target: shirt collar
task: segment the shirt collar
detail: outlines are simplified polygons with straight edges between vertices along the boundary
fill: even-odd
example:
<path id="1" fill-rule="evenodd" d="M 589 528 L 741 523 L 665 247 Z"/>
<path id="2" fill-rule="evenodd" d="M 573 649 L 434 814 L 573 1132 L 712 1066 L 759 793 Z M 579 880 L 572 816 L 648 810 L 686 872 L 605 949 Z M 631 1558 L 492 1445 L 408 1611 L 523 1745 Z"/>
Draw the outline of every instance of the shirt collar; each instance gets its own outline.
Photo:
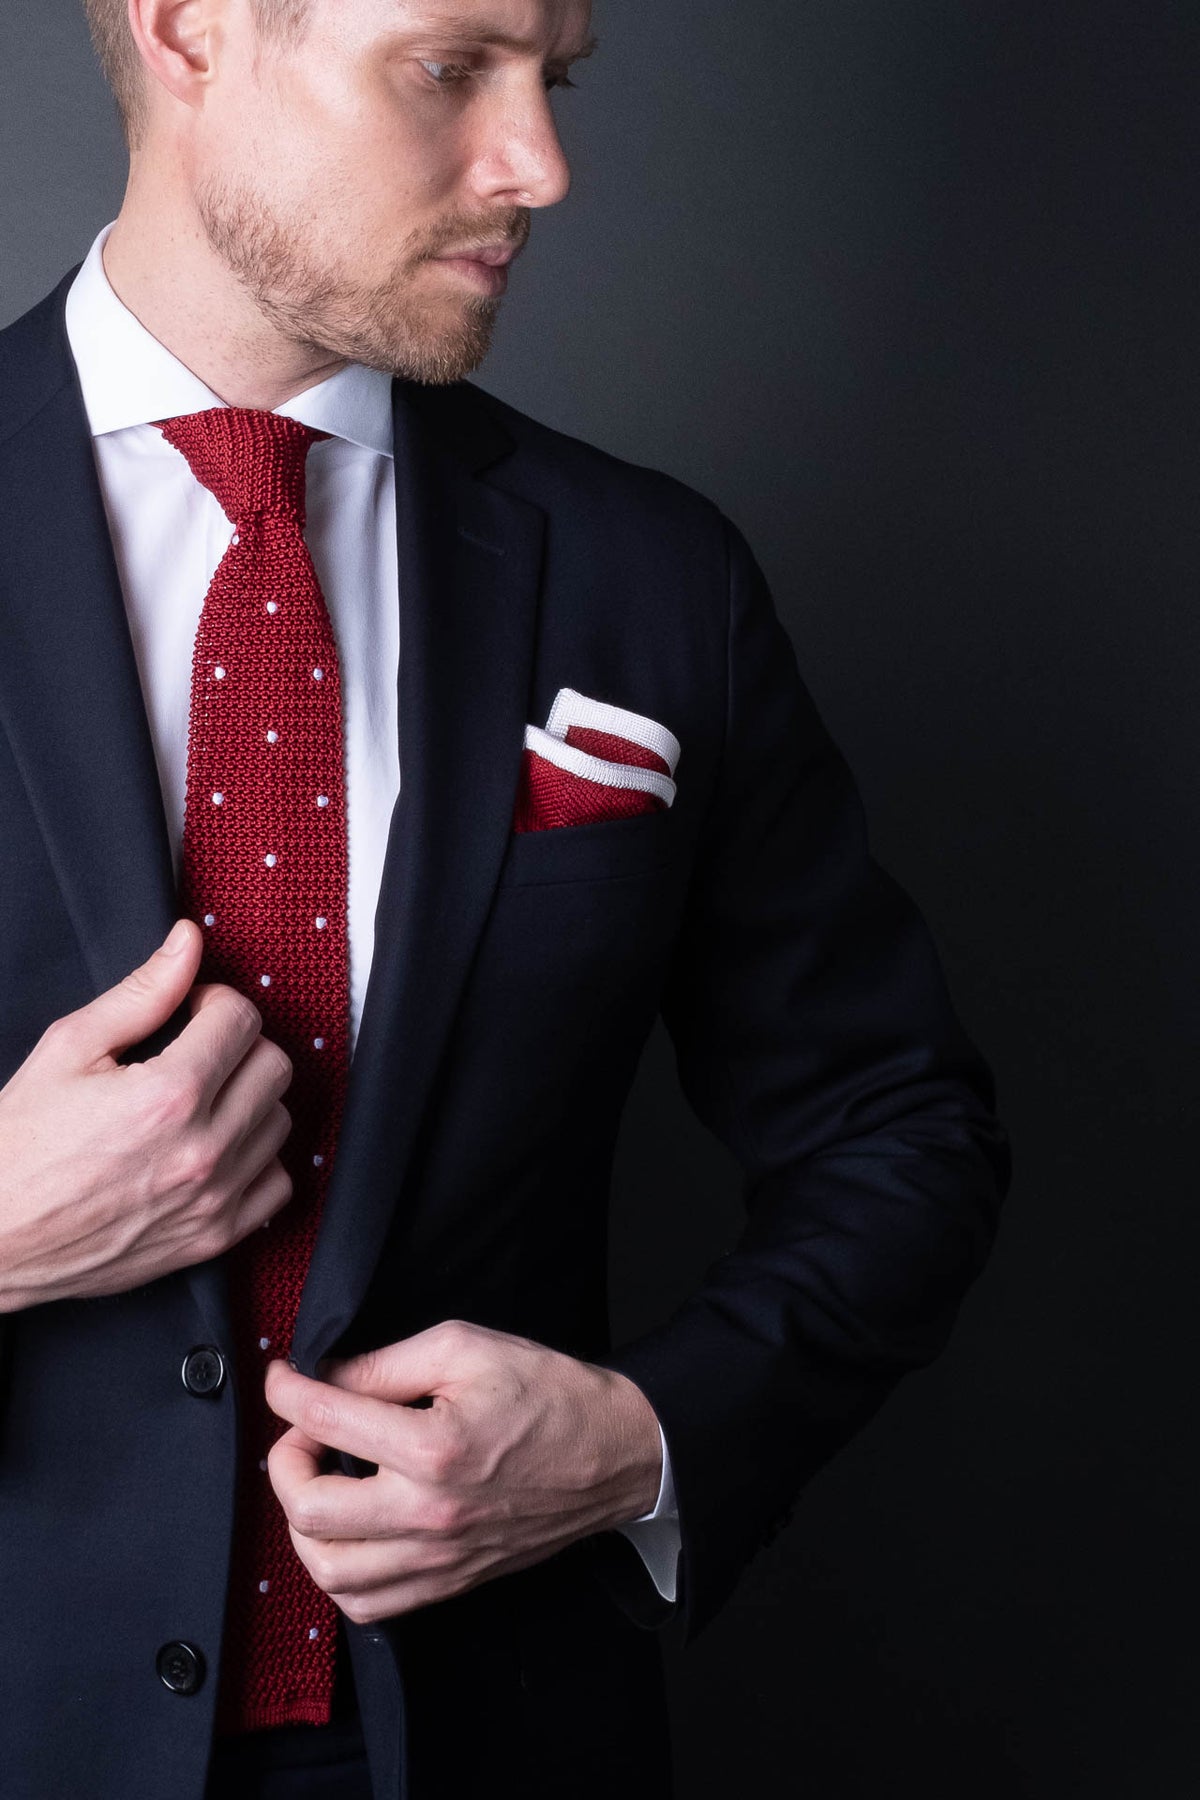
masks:
<path id="1" fill-rule="evenodd" d="M 65 324 L 92 436 L 226 404 L 145 328 L 117 296 L 105 273 L 101 251 L 115 220 L 102 227 L 69 290 L 66 301 Z M 387 372 L 353 362 L 273 410 L 388 457 L 393 454 L 392 378 Z"/>

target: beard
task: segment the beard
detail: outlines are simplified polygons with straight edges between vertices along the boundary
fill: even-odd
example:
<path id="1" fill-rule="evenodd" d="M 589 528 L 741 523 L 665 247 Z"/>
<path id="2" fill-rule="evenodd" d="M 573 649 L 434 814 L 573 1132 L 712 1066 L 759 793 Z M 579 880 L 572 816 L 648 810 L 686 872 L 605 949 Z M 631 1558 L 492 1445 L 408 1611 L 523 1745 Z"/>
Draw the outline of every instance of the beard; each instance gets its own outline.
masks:
<path id="1" fill-rule="evenodd" d="M 522 245 L 529 234 L 530 214 L 525 208 L 508 208 L 472 218 L 461 214 L 447 219 L 434 233 L 412 233 L 398 245 L 392 270 L 375 283 L 358 280 L 330 259 L 322 260 L 307 219 L 284 217 L 250 187 L 212 176 L 195 193 L 197 212 L 212 248 L 251 295 L 266 320 L 286 340 L 306 350 L 316 350 L 425 384 L 459 382 L 481 365 L 489 350 L 501 298 L 446 290 L 437 295 L 420 289 L 417 273 L 423 263 L 448 248 L 482 239 L 507 239 Z"/>

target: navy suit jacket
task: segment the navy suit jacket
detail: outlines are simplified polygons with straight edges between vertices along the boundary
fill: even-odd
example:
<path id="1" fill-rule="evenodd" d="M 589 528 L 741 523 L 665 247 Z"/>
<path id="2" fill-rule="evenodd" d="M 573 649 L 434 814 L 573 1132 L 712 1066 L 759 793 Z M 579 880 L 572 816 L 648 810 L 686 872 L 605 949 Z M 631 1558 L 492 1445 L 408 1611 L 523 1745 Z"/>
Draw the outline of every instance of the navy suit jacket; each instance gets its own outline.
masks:
<path id="1" fill-rule="evenodd" d="M 293 1342 L 300 1369 L 458 1317 L 517 1333 L 625 1372 L 650 1398 L 671 1446 L 683 1537 L 677 1609 L 663 1603 L 629 1542 L 610 1531 L 448 1601 L 371 1627 L 345 1626 L 379 1797 L 666 1795 L 668 1780 L 659 1627 L 676 1609 L 689 1640 L 718 1612 L 748 1561 L 784 1524 L 805 1482 L 873 1414 L 902 1374 L 936 1355 L 988 1251 L 1009 1169 L 989 1071 L 955 1019 L 928 931 L 909 898 L 870 858 L 857 789 L 818 716 L 751 550 L 715 505 L 680 483 L 547 429 L 468 383 L 443 388 L 393 383 L 399 553 L 401 793 L 391 822 L 370 977 L 335 1168 Z M 234 1383 L 210 1399 L 186 1391 L 180 1364 L 196 1344 L 231 1350 L 224 1268 L 219 1258 L 112 1297 L 53 1302 L 0 1318 L 0 1785 L 7 1800 L 202 1798 L 212 1722 L 234 1493 Z M 115 983 L 159 944 L 177 913 L 165 819 L 142 696 L 63 312 L 75 270 L 0 337 L 0 1080 L 8 1080 L 50 1022 Z M 646 1337 L 612 1348 L 605 1290 L 611 1151 L 641 1048 L 661 1010 L 689 1104 L 744 1168 L 745 1230 L 683 1306 Z M 510 827 L 526 722 L 541 723 L 564 685 L 663 722 L 681 742 L 674 806 L 651 815 L 514 835 Z M 208 1678 L 184 1697 L 155 1674 L 159 1647 L 180 1639 L 202 1652 Z"/>

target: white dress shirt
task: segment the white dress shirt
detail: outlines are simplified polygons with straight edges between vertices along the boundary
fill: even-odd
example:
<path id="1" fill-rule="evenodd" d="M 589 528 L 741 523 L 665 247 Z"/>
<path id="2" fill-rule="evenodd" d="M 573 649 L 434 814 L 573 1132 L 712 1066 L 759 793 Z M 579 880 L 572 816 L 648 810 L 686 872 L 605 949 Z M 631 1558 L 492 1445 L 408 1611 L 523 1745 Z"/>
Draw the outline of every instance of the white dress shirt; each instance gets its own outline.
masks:
<path id="1" fill-rule="evenodd" d="M 152 736 L 178 885 L 185 793 L 192 650 L 204 598 L 234 529 L 217 501 L 151 421 L 226 404 L 150 333 L 116 295 L 105 274 L 101 250 L 115 220 L 100 230 L 66 298 L 66 331 L 78 374 Z M 331 435 L 311 446 L 306 465 L 307 541 L 338 645 L 346 768 L 351 1052 L 355 1044 L 373 954 L 375 913 L 390 821 L 400 786 L 397 682 L 399 650 L 398 574 L 390 375 L 351 363 L 274 410 Z M 652 1511 L 617 1528 L 634 1543 L 662 1596 L 674 1601 L 679 1532 L 668 1450 L 660 1425 L 663 1464 L 658 1499 Z"/>

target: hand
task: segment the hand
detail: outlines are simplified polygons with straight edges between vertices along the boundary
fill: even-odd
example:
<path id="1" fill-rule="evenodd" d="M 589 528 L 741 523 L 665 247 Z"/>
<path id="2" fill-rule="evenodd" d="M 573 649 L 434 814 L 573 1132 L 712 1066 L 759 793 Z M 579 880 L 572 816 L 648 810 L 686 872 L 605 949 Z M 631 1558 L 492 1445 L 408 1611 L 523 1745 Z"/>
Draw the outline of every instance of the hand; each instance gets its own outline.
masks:
<path id="1" fill-rule="evenodd" d="M 367 1624 L 455 1595 L 486 1580 L 542 1560 L 573 1540 L 637 1517 L 653 1508 L 661 1479 L 662 1455 L 656 1413 L 629 1378 L 510 1334 L 452 1319 L 391 1346 L 321 1369 L 326 1379 L 310 1380 L 279 1360 L 268 1365 L 265 1395 L 273 1411 L 291 1425 L 268 1453 L 268 1473 L 289 1522 L 293 1545 L 317 1585 L 356 1623 Z M 376 1474 L 363 1478 L 319 1471 L 326 1446 L 378 1465 Z M 412 1405 L 429 1395 L 432 1406 Z"/>
<path id="2" fill-rule="evenodd" d="M 276 1156 L 292 1123 L 279 1098 L 291 1081 L 291 1062 L 282 1049 L 261 1036 L 261 1015 L 251 1001 L 224 984 L 194 984 L 203 947 L 200 927 L 184 919 L 149 960 L 87 1005 L 54 1021 L 0 1093 L 0 1313 L 62 1298 L 119 1293 L 220 1254 L 272 1217 L 290 1198 L 292 1182 Z M 190 995 L 190 1020 L 178 1037 L 156 1057 L 122 1066 L 115 1057 L 165 1023 Z"/>

